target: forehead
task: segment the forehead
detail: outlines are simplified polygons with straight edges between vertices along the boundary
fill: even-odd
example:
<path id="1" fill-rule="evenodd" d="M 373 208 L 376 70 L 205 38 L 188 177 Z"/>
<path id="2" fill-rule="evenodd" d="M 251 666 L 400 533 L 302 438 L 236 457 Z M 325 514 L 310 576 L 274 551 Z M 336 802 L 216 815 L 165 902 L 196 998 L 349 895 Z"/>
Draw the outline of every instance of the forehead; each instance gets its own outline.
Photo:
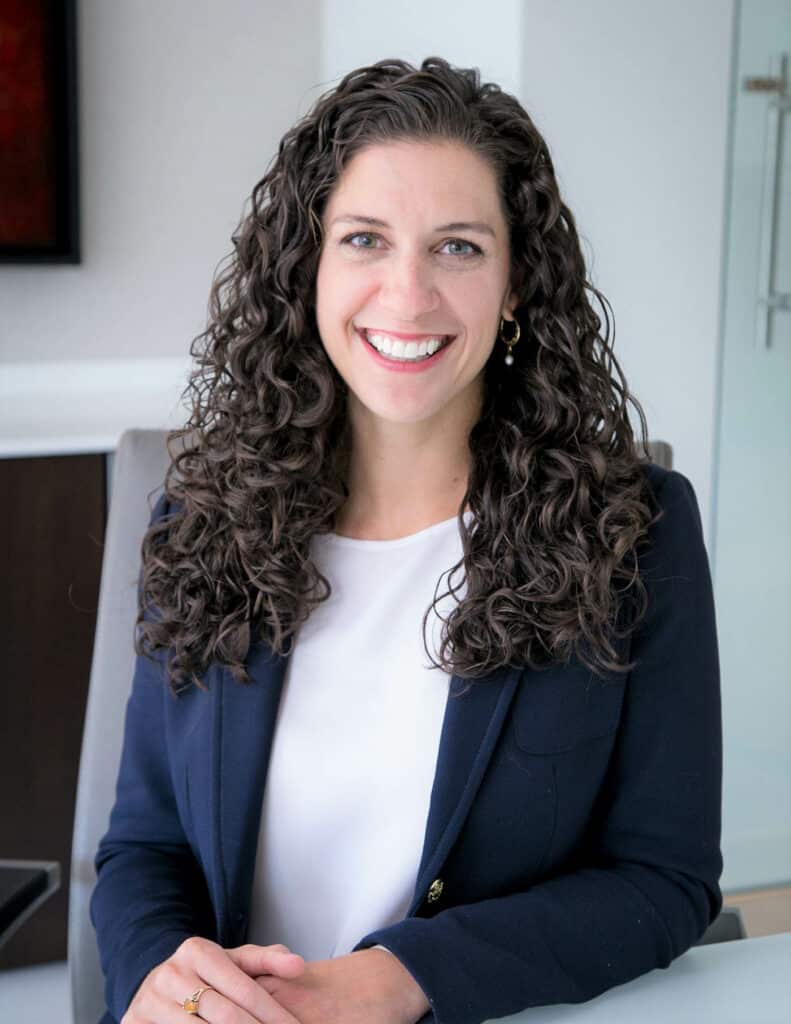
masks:
<path id="1" fill-rule="evenodd" d="M 502 216 L 495 172 L 484 158 L 463 144 L 449 141 L 400 141 L 370 144 L 354 155 L 345 166 L 326 204 L 325 220 L 344 213 L 386 217 L 386 212 L 393 216 L 401 213 L 419 216 L 423 213 L 448 220 L 476 219 L 486 217 L 500 221 Z M 358 208 L 360 200 L 365 200 L 372 208 Z"/>

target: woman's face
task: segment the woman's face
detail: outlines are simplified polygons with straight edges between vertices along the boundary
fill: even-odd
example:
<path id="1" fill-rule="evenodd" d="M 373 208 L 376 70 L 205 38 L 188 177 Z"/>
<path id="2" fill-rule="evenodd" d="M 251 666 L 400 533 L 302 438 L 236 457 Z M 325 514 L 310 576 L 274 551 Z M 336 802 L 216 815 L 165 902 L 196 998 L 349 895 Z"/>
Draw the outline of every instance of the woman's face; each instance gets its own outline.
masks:
<path id="1" fill-rule="evenodd" d="M 482 391 L 482 370 L 496 342 L 501 315 L 510 319 L 517 299 L 509 293 L 510 247 L 493 171 L 483 159 L 460 143 L 399 142 L 367 146 L 350 160 L 326 204 L 323 217 L 324 238 L 318 267 L 316 309 L 320 336 L 329 357 L 348 386 L 357 424 L 370 415 L 391 423 L 416 423 L 455 413 L 478 410 Z M 430 339 L 447 340 L 451 342 L 425 361 L 412 361 L 411 356 L 431 353 Z M 379 335 L 372 340 L 390 351 L 379 354 L 365 338 L 366 333 Z"/>

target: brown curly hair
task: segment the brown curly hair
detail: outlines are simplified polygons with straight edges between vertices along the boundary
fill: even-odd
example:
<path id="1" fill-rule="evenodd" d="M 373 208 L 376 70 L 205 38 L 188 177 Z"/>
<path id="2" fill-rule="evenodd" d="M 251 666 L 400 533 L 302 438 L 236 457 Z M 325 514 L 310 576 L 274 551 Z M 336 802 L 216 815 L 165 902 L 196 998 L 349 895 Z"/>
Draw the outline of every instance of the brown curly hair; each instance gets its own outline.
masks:
<path id="1" fill-rule="evenodd" d="M 164 484 L 167 514 L 154 518 L 145 536 L 135 645 L 137 654 L 166 649 L 169 680 L 175 692 L 201 681 L 212 660 L 225 664 L 239 681 L 249 681 L 245 663 L 251 644 L 260 638 L 281 655 L 312 608 L 330 596 L 331 585 L 308 556 L 311 537 L 331 531 L 349 493 L 345 482 L 351 443 L 346 408 L 348 389 L 324 350 L 315 319 L 315 285 L 322 240 L 321 211 L 350 158 L 370 144 L 414 140 L 456 141 L 484 157 L 494 170 L 509 231 L 512 285 L 520 300 L 514 312 L 523 336 L 509 368 L 493 353 L 484 369 L 482 412 L 469 437 L 472 467 L 458 517 L 464 556 L 447 573 L 465 572 L 467 591 L 446 619 L 437 663 L 426 643 L 423 617 L 424 647 L 435 666 L 472 681 L 508 664 L 539 668 L 577 656 L 593 673 L 627 672 L 612 641 L 628 636 L 647 612 L 647 594 L 638 570 L 637 547 L 661 513 L 641 463 L 650 460 L 644 412 L 629 390 L 609 343 L 611 319 L 606 298 L 588 282 L 573 215 L 561 199 L 548 147 L 519 101 L 492 83 L 481 83 L 478 69 L 457 68 L 434 56 L 416 66 L 391 58 L 350 72 L 285 134 L 233 237 L 234 249 L 219 266 L 210 292 L 207 328 L 192 341 L 193 370 L 185 392 L 192 410 L 188 424 L 168 435 L 170 463 Z M 626 411 L 630 400 L 640 416 L 642 452 L 638 452 Z M 592 307 L 588 295 L 599 299 L 606 329 Z"/>

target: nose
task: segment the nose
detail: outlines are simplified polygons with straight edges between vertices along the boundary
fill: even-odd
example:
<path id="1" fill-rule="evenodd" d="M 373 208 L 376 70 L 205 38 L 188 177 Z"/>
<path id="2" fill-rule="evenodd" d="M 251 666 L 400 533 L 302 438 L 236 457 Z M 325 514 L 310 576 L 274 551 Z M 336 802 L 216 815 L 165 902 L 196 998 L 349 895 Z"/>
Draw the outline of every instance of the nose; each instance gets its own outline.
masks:
<path id="1" fill-rule="evenodd" d="M 389 260 L 383 270 L 379 299 L 382 309 L 390 314 L 400 324 L 407 325 L 416 324 L 427 314 L 436 309 L 439 303 L 439 295 L 432 268 L 417 253 L 404 253 Z"/>

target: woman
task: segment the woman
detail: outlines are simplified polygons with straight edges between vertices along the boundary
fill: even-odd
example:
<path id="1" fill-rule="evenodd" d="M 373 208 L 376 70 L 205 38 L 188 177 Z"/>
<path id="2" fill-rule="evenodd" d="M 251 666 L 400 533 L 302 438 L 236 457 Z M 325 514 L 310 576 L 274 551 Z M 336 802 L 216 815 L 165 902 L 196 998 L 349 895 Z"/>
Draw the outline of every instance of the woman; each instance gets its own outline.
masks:
<path id="1" fill-rule="evenodd" d="M 136 662 L 116 803 L 98 854 L 92 912 L 107 982 L 108 1020 L 165 1023 L 195 1012 L 206 1021 L 472 1024 L 543 1004 L 580 1002 L 672 960 L 696 942 L 719 911 L 721 746 L 718 660 L 712 588 L 696 498 L 687 477 L 649 462 L 645 419 L 611 352 L 606 299 L 588 283 L 573 218 L 561 199 L 546 144 L 517 100 L 468 71 L 431 57 L 418 68 L 390 59 L 350 73 L 286 134 L 235 238 L 235 252 L 213 286 L 208 328 L 195 340 L 192 420 L 172 437 L 172 462 L 143 545 Z M 630 400 L 640 414 L 642 451 L 638 452 L 626 412 Z M 601 301 L 606 329 L 588 301 Z"/>

